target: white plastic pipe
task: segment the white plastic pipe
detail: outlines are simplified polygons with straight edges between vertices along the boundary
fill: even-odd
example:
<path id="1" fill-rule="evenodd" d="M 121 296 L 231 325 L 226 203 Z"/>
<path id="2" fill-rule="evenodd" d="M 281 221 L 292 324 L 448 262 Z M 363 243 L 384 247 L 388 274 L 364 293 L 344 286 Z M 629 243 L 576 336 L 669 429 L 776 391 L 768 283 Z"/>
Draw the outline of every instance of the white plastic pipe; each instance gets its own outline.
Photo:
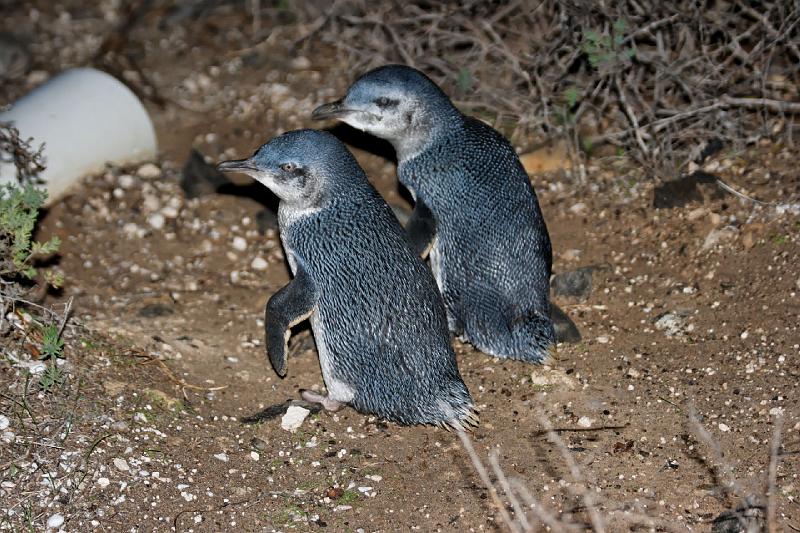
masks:
<path id="1" fill-rule="evenodd" d="M 91 68 L 79 68 L 66 71 L 54 77 L 14 103 L 9 111 L 0 113 L 0 122 L 10 122 L 18 129 L 22 139 L 33 138 L 32 147 L 36 148 L 44 142 L 44 162 L 47 168 L 41 175 L 49 195 L 49 202 L 54 201 L 82 177 L 102 170 L 106 163 L 130 164 L 153 159 L 158 151 L 154 128 L 145 108 L 133 92 L 121 82 L 108 74 Z M 13 164 L 0 162 L 0 184 L 16 181 L 16 170 Z"/>

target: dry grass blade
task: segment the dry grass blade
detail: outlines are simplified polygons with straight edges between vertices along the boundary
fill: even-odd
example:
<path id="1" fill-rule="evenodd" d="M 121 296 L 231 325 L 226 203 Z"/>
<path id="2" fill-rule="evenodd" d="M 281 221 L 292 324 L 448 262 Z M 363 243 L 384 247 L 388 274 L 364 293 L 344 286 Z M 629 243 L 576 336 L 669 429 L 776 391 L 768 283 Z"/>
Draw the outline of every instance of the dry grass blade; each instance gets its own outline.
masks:
<path id="1" fill-rule="evenodd" d="M 500 514 L 503 521 L 511 532 L 516 533 L 523 533 L 519 526 L 512 518 L 506 509 L 495 488 L 483 463 L 477 454 L 467 433 L 462 429 L 458 428 L 457 433 L 475 469 L 484 485 L 487 489 L 494 504 Z"/>
<path id="2" fill-rule="evenodd" d="M 212 387 L 207 387 L 190 384 L 175 375 L 169 367 L 161 360 L 151 355 L 139 352 L 132 352 L 128 354 L 138 358 L 145 359 L 142 364 L 149 364 L 153 363 L 157 364 L 162 371 L 170 380 L 183 388 L 204 391 L 216 391 L 226 389 L 227 385 Z"/>
<path id="3" fill-rule="evenodd" d="M 593 530 L 597 533 L 601 533 L 605 531 L 605 527 L 604 522 L 594 503 L 594 499 L 578 466 L 572 456 L 569 450 L 557 433 L 553 431 L 552 426 L 546 418 L 540 417 L 539 422 L 547 431 L 547 437 L 549 441 L 557 447 L 569 470 L 574 482 L 578 487 L 577 494 L 582 500 L 587 510 Z"/>
<path id="4" fill-rule="evenodd" d="M 516 517 L 524 531 L 528 531 L 532 528 L 523 509 L 513 491 L 505 474 L 500 466 L 498 457 L 499 453 L 496 449 L 490 452 L 489 457 L 489 461 L 493 471 L 501 487 L 509 499 L 515 512 Z"/>
<path id="5" fill-rule="evenodd" d="M 777 488 L 776 484 L 778 463 L 779 461 L 781 434 L 783 422 L 782 415 L 775 418 L 773 434 L 770 447 L 770 460 L 768 474 L 767 499 L 767 525 L 769 533 L 777 533 L 779 529 L 776 522 L 776 492 Z"/>

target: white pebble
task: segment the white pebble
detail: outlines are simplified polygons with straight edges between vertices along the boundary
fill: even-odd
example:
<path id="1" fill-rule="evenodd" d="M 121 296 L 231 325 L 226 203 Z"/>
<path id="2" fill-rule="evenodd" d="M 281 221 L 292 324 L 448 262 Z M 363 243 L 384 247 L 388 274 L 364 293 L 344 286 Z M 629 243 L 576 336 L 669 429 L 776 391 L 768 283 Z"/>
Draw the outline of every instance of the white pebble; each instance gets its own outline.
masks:
<path id="1" fill-rule="evenodd" d="M 60 514 L 54 514 L 48 518 L 47 523 L 47 527 L 51 529 L 58 529 L 63 525 L 64 521 L 64 517 Z"/>
<path id="2" fill-rule="evenodd" d="M 6 416 L 2 415 L 0 415 L 0 431 L 7 429 L 10 425 L 10 421 L 9 420 Z"/>
<path id="3" fill-rule="evenodd" d="M 118 182 L 119 186 L 123 189 L 130 189 L 135 183 L 133 176 L 127 174 L 119 175 Z"/>
<path id="4" fill-rule="evenodd" d="M 114 466 L 119 470 L 122 471 L 129 471 L 130 467 L 129 466 L 125 460 L 121 458 L 115 458 L 113 461 Z"/>
<path id="5" fill-rule="evenodd" d="M 138 176 L 144 179 L 155 179 L 161 177 L 162 173 L 161 169 L 153 163 L 147 163 L 138 168 L 137 173 Z"/>
<path id="6" fill-rule="evenodd" d="M 728 432 L 730 431 L 730 427 L 727 425 L 723 423 L 719 423 L 718 427 L 720 431 L 724 432 Z"/>
<path id="7" fill-rule="evenodd" d="M 154 213 L 148 217 L 148 223 L 152 228 L 157 229 L 162 229 L 165 223 L 165 217 L 160 213 Z"/>
<path id="8" fill-rule="evenodd" d="M 268 265 L 267 261 L 261 257 L 257 257 L 252 260 L 251 267 L 254 270 L 262 271 L 267 269 Z"/>
<path id="9" fill-rule="evenodd" d="M 254 461 L 259 461 L 260 457 L 260 455 L 259 453 L 255 451 L 251 451 L 250 454 L 251 459 Z"/>
<path id="10" fill-rule="evenodd" d="M 223 462 L 228 462 L 229 459 L 226 453 L 222 452 L 224 453 L 215 454 L 214 457 L 219 460 Z"/>
<path id="11" fill-rule="evenodd" d="M 239 251 L 245 251 L 247 247 L 247 241 L 242 237 L 238 236 L 233 239 L 233 240 L 232 244 L 233 248 Z"/>
<path id="12" fill-rule="evenodd" d="M 292 405 L 288 407 L 287 412 L 282 416 L 281 425 L 282 429 L 292 432 L 296 431 L 301 425 L 310 412 L 309 410 L 299 406 Z"/>
<path id="13" fill-rule="evenodd" d="M 594 422 L 594 420 L 586 416 L 581 416 L 577 422 L 577 425 L 582 428 L 590 428 Z"/>
<path id="14" fill-rule="evenodd" d="M 97 479 L 98 484 L 101 488 L 105 488 L 110 484 L 110 480 L 106 477 L 102 477 Z"/>

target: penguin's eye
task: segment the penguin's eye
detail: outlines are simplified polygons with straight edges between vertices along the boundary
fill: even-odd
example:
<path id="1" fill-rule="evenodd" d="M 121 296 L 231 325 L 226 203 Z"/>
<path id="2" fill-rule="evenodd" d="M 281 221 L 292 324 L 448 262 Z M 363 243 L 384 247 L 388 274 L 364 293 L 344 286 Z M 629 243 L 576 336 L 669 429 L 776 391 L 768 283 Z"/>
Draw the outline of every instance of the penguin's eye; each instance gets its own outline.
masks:
<path id="1" fill-rule="evenodd" d="M 378 107 L 383 108 L 391 107 L 396 106 L 399 102 L 396 100 L 386 97 L 378 97 L 374 102 Z"/>
<path id="2" fill-rule="evenodd" d="M 285 172 L 290 172 L 294 171 L 296 167 L 293 163 L 285 163 L 280 165 L 281 170 Z"/>

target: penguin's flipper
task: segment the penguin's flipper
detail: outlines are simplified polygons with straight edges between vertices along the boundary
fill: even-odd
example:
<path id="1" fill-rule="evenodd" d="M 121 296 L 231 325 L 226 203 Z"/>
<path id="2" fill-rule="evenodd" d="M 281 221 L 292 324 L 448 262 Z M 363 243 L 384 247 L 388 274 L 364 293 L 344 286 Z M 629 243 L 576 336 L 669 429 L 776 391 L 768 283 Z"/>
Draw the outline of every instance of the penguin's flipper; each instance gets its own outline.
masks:
<path id="1" fill-rule="evenodd" d="M 290 328 L 308 318 L 314 312 L 317 301 L 317 293 L 314 283 L 299 263 L 295 275 L 291 282 L 283 287 L 270 298 L 266 306 L 265 315 L 266 345 L 268 356 L 275 372 L 283 378 L 286 374 L 286 361 L 287 345 L 290 334 Z"/>
<path id="2" fill-rule="evenodd" d="M 435 234 L 435 220 L 433 214 L 427 206 L 417 197 L 414 209 L 406 225 L 407 239 L 413 251 L 418 255 L 424 259 L 428 254 Z"/>

